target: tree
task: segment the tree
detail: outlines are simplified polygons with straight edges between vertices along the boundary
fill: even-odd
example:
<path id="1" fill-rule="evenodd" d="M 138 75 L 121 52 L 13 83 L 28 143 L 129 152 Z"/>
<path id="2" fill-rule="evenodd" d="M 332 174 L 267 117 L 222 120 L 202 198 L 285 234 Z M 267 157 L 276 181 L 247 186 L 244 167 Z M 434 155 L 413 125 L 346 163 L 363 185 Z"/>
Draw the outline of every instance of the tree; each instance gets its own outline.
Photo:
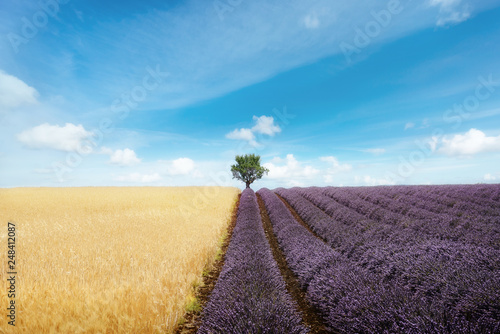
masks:
<path id="1" fill-rule="evenodd" d="M 237 164 L 231 166 L 231 171 L 233 175 L 233 178 L 243 181 L 246 185 L 246 188 L 250 188 L 250 184 L 256 180 L 261 179 L 263 175 L 268 173 L 270 171 L 268 169 L 260 165 L 260 156 L 253 154 L 247 154 L 249 155 L 239 156 L 237 155 L 235 159 Z"/>

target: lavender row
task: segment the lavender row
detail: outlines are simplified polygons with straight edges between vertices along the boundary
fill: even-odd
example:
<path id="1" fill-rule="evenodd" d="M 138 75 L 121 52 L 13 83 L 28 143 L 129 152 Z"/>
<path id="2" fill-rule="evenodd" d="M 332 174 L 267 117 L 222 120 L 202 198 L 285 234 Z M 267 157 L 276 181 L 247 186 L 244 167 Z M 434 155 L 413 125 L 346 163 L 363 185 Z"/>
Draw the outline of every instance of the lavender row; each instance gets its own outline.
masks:
<path id="1" fill-rule="evenodd" d="M 405 187 L 398 187 L 389 194 L 388 187 L 354 188 L 348 189 L 360 197 L 370 202 L 395 211 L 403 213 L 411 217 L 422 219 L 441 219 L 445 222 L 451 219 L 456 221 L 458 219 L 478 219 L 486 223 L 491 223 L 496 224 L 500 223 L 500 208 L 496 209 L 486 204 L 481 207 L 476 206 L 468 202 L 451 202 L 446 205 L 437 203 L 440 195 L 418 190 L 428 188 L 407 186 Z M 414 195 L 410 195 L 408 189 L 412 189 Z"/>
<path id="2" fill-rule="evenodd" d="M 379 187 L 381 195 L 399 202 L 406 204 L 438 214 L 448 214 L 456 216 L 462 216 L 462 213 L 453 208 L 453 203 L 451 202 L 442 203 L 442 201 L 436 200 L 431 200 L 426 194 L 428 192 L 420 191 L 416 187 L 396 186 L 394 187 Z"/>
<path id="3" fill-rule="evenodd" d="M 392 225 L 366 220 L 360 220 L 354 223 L 346 224 L 341 221 L 337 221 L 320 209 L 306 198 L 300 195 L 296 189 L 288 189 L 280 188 L 273 191 L 285 199 L 312 230 L 329 244 L 333 248 L 343 254 L 348 254 L 352 256 L 360 247 L 369 241 L 378 240 L 376 241 L 390 240 L 398 244 L 406 244 L 410 242 L 416 242 L 421 239 L 412 233 L 408 233 L 402 228 L 396 228 Z"/>
<path id="4" fill-rule="evenodd" d="M 297 276 L 300 284 L 306 291 L 306 295 L 310 303 L 319 310 L 330 330 L 348 333 L 357 332 L 374 332 L 393 331 L 397 328 L 405 331 L 414 328 L 411 318 L 398 320 L 398 315 L 386 310 L 382 316 L 377 310 L 382 310 L 388 305 L 400 305 L 411 298 L 411 294 L 406 294 L 403 298 L 393 291 L 394 287 L 384 282 L 380 273 L 374 273 L 354 263 L 333 250 L 316 238 L 297 222 L 281 200 L 273 193 L 267 189 L 261 189 L 258 193 L 262 198 L 270 217 L 274 232 L 290 268 Z"/>
<path id="5" fill-rule="evenodd" d="M 500 208 L 500 201 L 494 199 L 500 192 L 500 185 L 458 185 L 454 186 L 435 186 L 429 187 L 431 192 L 438 195 L 445 196 L 458 202 L 454 205 L 465 205 L 466 208 L 473 205 L 480 207 L 490 207 L 498 209 Z"/>
<path id="6" fill-rule="evenodd" d="M 365 213 L 378 221 L 407 227 L 412 229 L 419 234 L 423 233 L 438 238 L 447 239 L 457 241 L 465 242 L 477 245 L 486 245 L 500 249 L 500 225 L 490 221 L 485 221 L 480 215 L 469 213 L 462 216 L 464 217 L 456 217 L 446 214 L 434 214 L 430 212 L 409 206 L 404 210 L 405 204 L 398 203 L 393 201 L 387 201 L 370 198 L 372 203 L 357 196 L 355 192 L 359 193 L 362 191 L 355 188 L 324 188 L 323 193 L 333 198 L 332 199 L 350 207 L 355 208 L 361 213 Z M 403 209 L 404 215 L 396 211 Z M 371 190 L 364 190 L 367 192 Z"/>
<path id="7" fill-rule="evenodd" d="M 500 203 L 486 197 L 476 197 L 476 188 L 473 186 L 464 186 L 455 185 L 451 186 L 409 186 L 387 187 L 382 187 L 382 192 L 386 191 L 391 191 L 397 195 L 413 196 L 426 201 L 431 201 L 452 210 L 447 212 L 451 214 L 467 211 L 483 215 L 500 216 Z M 489 185 L 490 189 L 500 188 L 498 185 Z"/>
<path id="8" fill-rule="evenodd" d="M 250 189 L 246 189 L 241 196 L 236 225 L 227 252 L 223 269 L 202 315 L 202 325 L 197 333 L 307 333 L 308 331 L 301 323 L 301 316 L 296 310 L 296 306 L 287 292 L 284 280 L 274 259 L 263 229 L 255 193 Z"/>
<path id="9" fill-rule="evenodd" d="M 359 247 L 369 240 L 388 241 L 398 244 L 414 243 L 419 241 L 421 237 L 408 228 L 409 224 L 402 224 L 396 225 L 383 222 L 378 222 L 362 215 L 354 210 L 346 206 L 335 201 L 330 197 L 322 194 L 323 188 L 311 187 L 309 188 L 294 188 L 282 190 L 283 194 L 299 194 L 306 199 L 333 218 L 338 223 L 329 225 L 329 231 L 324 234 L 318 233 L 329 242 L 329 244 L 340 252 L 350 254 L 357 251 Z M 342 239 L 341 243 L 337 242 Z"/>
<path id="10" fill-rule="evenodd" d="M 262 188 L 256 193 L 261 196 L 264 202 L 278 242 L 286 258 L 289 268 L 298 276 L 299 282 L 302 288 L 307 288 L 309 282 L 323 267 L 335 262 L 339 254 L 329 247 L 323 242 L 312 234 L 303 226 L 298 223 L 293 217 L 291 213 L 282 201 L 272 192 L 266 188 Z"/>
<path id="11" fill-rule="evenodd" d="M 442 203 L 451 208 L 457 211 L 473 212 L 478 214 L 490 216 L 499 216 L 500 203 L 487 198 L 476 197 L 474 194 L 476 189 L 471 186 L 466 187 L 456 185 L 458 186 L 436 186 L 416 187 L 415 191 L 415 195 L 421 198 L 434 201 L 438 203 Z"/>
<path id="12" fill-rule="evenodd" d="M 344 188 L 345 193 L 350 192 L 358 196 L 359 198 L 379 207 L 398 213 L 403 214 L 414 220 L 407 224 L 410 228 L 414 229 L 416 233 L 423 233 L 431 235 L 435 237 L 470 243 L 477 245 L 488 245 L 496 248 L 500 248 L 500 219 L 491 217 L 487 218 L 473 212 L 461 212 L 461 215 L 453 215 L 445 213 L 438 214 L 415 206 L 380 195 L 384 188 L 378 187 L 360 189 L 358 188 Z"/>
<path id="13" fill-rule="evenodd" d="M 400 224 L 408 221 L 411 219 L 404 215 L 390 211 L 379 206 L 374 205 L 363 200 L 350 192 L 345 190 L 348 188 L 343 188 L 325 187 L 322 191 L 323 194 L 332 198 L 332 200 L 354 210 L 360 214 L 377 221 L 381 221 L 392 224 Z"/>
<path id="14" fill-rule="evenodd" d="M 323 188 L 312 187 L 304 189 L 302 188 L 297 188 L 287 189 L 287 191 L 296 191 L 302 196 L 310 201 L 330 216 L 337 221 L 341 221 L 347 224 L 357 224 L 361 221 L 369 223 L 374 221 L 345 206 L 332 200 L 331 198 L 321 193 L 322 189 Z"/>
<path id="15" fill-rule="evenodd" d="M 297 213 L 308 225 L 314 232 L 325 240 L 334 247 L 340 244 L 340 237 L 337 231 L 333 230 L 332 226 L 340 224 L 308 200 L 296 192 L 294 191 L 289 191 L 283 188 L 274 189 L 274 192 L 284 198 L 293 208 Z"/>
<path id="16" fill-rule="evenodd" d="M 472 197 L 469 199 L 482 205 L 482 200 L 490 200 L 498 202 L 500 198 L 500 184 L 477 184 L 473 185 L 448 185 L 426 186 L 431 192 L 440 192 L 445 193 L 449 196 L 453 198 L 461 199 L 466 200 L 470 197 Z"/>
<path id="17" fill-rule="evenodd" d="M 401 229 L 398 225 L 386 225 L 379 231 L 376 224 L 369 229 L 358 230 L 355 224 L 334 225 L 334 230 L 341 226 L 347 244 L 359 237 L 364 242 L 353 248 L 353 253 L 338 254 L 331 262 L 322 260 L 326 251 L 307 236 L 307 231 L 295 221 L 282 202 L 266 190 L 258 191 L 264 200 L 280 244 L 291 267 L 301 280 L 307 282 L 307 298 L 319 309 L 331 328 L 344 332 L 415 332 L 444 333 L 477 332 L 492 333 L 498 331 L 500 296 L 500 275 L 500 253 L 495 250 L 410 234 L 406 234 L 409 229 Z M 308 269 L 315 267 L 316 273 L 312 279 L 307 275 L 301 278 L 301 264 Z M 304 253 L 300 251 L 303 246 L 296 239 L 305 240 L 308 246 Z M 394 236 L 406 237 L 408 242 L 395 242 Z M 314 260 L 314 253 L 321 254 Z"/>
<path id="18" fill-rule="evenodd" d="M 431 239 L 446 240 L 480 246 L 490 246 L 498 249 L 500 239 L 497 226 L 492 225 L 484 226 L 480 223 L 468 221 L 469 227 L 463 228 L 458 224 L 453 227 L 448 223 L 453 220 L 441 220 L 439 216 L 427 216 L 427 219 L 416 219 L 407 221 L 403 224 L 388 224 L 382 221 L 378 222 L 360 220 L 356 223 L 345 224 L 344 222 L 333 220 L 312 203 L 298 193 L 306 193 L 310 188 L 298 190 L 298 188 L 286 189 L 281 188 L 274 190 L 291 205 L 308 225 L 331 246 L 341 253 L 356 261 L 365 251 L 365 247 L 370 244 L 374 246 L 379 244 L 390 243 L 398 247 L 421 244 Z M 344 192 L 349 192 L 352 188 L 343 188 Z M 314 199 L 315 195 L 309 194 L 309 198 Z M 425 212 L 420 214 L 420 218 L 425 217 Z M 370 191 L 370 187 L 365 190 Z"/>

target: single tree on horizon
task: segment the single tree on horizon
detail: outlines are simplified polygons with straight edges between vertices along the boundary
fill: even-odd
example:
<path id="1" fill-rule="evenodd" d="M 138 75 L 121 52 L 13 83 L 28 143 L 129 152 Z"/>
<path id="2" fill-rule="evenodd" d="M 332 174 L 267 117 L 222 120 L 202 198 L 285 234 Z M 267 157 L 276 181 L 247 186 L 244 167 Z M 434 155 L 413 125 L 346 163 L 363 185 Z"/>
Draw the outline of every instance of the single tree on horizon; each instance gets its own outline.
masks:
<path id="1" fill-rule="evenodd" d="M 246 185 L 246 188 L 250 188 L 250 184 L 257 180 L 262 178 L 265 173 L 266 175 L 269 171 L 268 169 L 260 165 L 260 156 L 253 154 L 248 154 L 243 156 L 236 155 L 235 159 L 237 163 L 231 166 L 231 171 L 233 175 L 233 178 L 243 181 Z"/>

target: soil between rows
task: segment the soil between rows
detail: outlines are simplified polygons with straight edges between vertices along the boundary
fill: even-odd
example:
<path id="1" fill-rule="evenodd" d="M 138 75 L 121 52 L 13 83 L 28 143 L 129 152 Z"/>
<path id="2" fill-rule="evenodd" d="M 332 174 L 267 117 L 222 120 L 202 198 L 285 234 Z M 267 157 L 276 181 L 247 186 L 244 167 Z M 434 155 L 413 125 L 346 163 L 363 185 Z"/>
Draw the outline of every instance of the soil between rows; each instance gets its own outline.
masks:
<path id="1" fill-rule="evenodd" d="M 214 262 L 213 266 L 210 272 L 203 277 L 202 283 L 196 291 L 195 295 L 200 305 L 200 309 L 203 310 L 206 305 L 213 290 L 224 265 L 227 249 L 230 243 L 236 223 L 238 209 L 240 203 L 241 193 L 239 196 L 232 214 L 231 221 L 228 228 L 227 236 L 222 245 L 221 250 L 222 256 Z M 197 312 L 193 311 L 185 314 L 184 317 L 184 322 L 177 327 L 174 332 L 176 334 L 195 334 L 201 325 L 201 315 L 202 311 Z"/>
<path id="2" fill-rule="evenodd" d="M 312 234 L 317 238 L 319 239 L 328 245 L 328 242 L 323 238 L 315 232 L 304 222 L 300 216 L 295 210 L 284 198 L 279 195 L 275 193 L 282 201 L 285 204 L 288 209 L 292 214 L 297 221 L 298 222 L 303 226 Z"/>
<path id="3" fill-rule="evenodd" d="M 295 301 L 302 316 L 304 324 L 310 329 L 310 333 L 330 333 L 326 329 L 317 309 L 310 305 L 306 298 L 306 293 L 301 289 L 296 276 L 288 267 L 285 257 L 280 248 L 277 240 L 272 229 L 272 225 L 263 201 L 260 195 L 256 194 L 260 210 L 265 233 L 271 248 L 273 256 L 279 267 L 282 276 L 286 284 L 287 290 Z M 299 221 L 303 224 L 305 223 L 301 220 Z M 284 204 L 288 204 L 286 200 Z"/>

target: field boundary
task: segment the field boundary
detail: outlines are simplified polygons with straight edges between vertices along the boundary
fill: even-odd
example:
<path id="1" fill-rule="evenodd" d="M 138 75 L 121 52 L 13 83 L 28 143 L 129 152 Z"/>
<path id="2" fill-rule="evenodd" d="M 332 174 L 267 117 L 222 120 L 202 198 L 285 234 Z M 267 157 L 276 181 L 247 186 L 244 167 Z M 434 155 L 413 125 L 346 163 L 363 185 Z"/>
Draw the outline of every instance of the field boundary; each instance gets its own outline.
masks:
<path id="1" fill-rule="evenodd" d="M 310 334 L 329 333 L 326 329 L 317 309 L 312 306 L 308 301 L 306 296 L 306 292 L 301 289 L 296 276 L 288 266 L 285 257 L 282 252 L 273 231 L 272 225 L 264 203 L 259 194 L 256 194 L 265 233 L 272 251 L 275 260 L 279 268 L 286 285 L 287 290 L 297 305 L 299 311 L 302 316 L 303 322 L 310 330 Z"/>
<path id="2" fill-rule="evenodd" d="M 202 283 L 196 290 L 195 297 L 199 304 L 199 310 L 186 312 L 183 317 L 184 322 L 177 326 L 173 333 L 176 334 L 195 334 L 201 325 L 201 317 L 203 309 L 208 302 L 211 294 L 215 286 L 221 272 L 223 268 L 226 256 L 226 252 L 232 238 L 234 229 L 236 224 L 238 209 L 240 204 L 241 192 L 239 195 L 232 213 L 231 220 L 227 231 L 227 235 L 220 249 L 221 256 L 218 257 L 213 264 L 212 268 L 208 273 L 203 275 Z"/>

